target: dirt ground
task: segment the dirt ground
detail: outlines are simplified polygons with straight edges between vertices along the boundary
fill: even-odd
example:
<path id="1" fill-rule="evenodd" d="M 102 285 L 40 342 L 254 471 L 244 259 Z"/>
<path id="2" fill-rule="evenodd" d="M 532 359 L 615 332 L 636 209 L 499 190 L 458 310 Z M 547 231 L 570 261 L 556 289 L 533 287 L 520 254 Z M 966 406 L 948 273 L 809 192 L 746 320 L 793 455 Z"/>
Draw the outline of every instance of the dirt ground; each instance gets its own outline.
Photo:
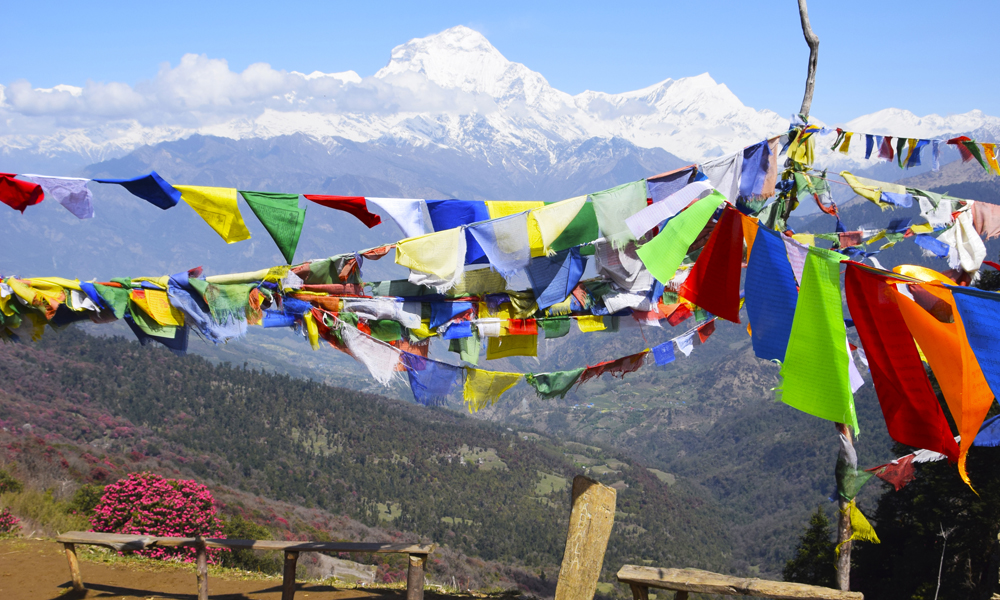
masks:
<path id="1" fill-rule="evenodd" d="M 51 541 L 16 539 L 0 540 L 0 600 L 68 600 L 80 598 L 193 600 L 197 598 L 195 567 L 148 570 L 130 563 L 105 564 L 81 560 L 80 567 L 86 591 L 82 594 L 75 594 L 70 586 L 68 565 L 61 545 Z M 281 578 L 251 581 L 227 579 L 209 574 L 209 596 L 219 600 L 279 600 L 281 596 Z M 405 591 L 337 589 L 328 585 L 299 583 L 296 600 L 335 600 L 348 599 L 393 600 L 405 598 Z M 451 599 L 461 596 L 443 596 L 429 591 L 425 592 L 426 600 Z"/>

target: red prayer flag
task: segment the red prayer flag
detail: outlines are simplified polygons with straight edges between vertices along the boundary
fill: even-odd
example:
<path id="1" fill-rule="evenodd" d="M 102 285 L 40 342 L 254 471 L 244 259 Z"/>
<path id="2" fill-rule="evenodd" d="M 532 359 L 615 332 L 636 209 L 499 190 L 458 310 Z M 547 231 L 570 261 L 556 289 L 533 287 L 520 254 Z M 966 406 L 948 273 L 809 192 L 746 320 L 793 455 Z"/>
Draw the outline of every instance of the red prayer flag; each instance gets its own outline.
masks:
<path id="1" fill-rule="evenodd" d="M 693 313 L 687 305 L 683 304 L 677 304 L 673 310 L 671 310 L 667 317 L 668 322 L 672 326 L 676 326 L 693 315 Z"/>
<path id="2" fill-rule="evenodd" d="M 44 193 L 40 185 L 31 182 L 15 179 L 15 174 L 0 173 L 0 201 L 23 214 L 26 207 L 40 203 L 44 198 Z"/>
<path id="3" fill-rule="evenodd" d="M 727 205 L 718 223 L 714 228 L 706 246 L 701 253 L 679 292 L 682 297 L 711 313 L 732 322 L 739 323 L 740 282 L 743 246 L 742 220 L 738 211 Z"/>
<path id="4" fill-rule="evenodd" d="M 625 374 L 633 372 L 637 370 L 643 365 L 645 356 L 648 352 L 648 350 L 611 361 L 605 361 L 593 366 L 588 366 L 581 375 L 578 381 L 578 385 L 597 377 L 605 373 L 609 373 L 613 376 L 623 378 Z"/>
<path id="5" fill-rule="evenodd" d="M 357 218 L 369 228 L 371 228 L 381 223 L 380 216 L 369 211 L 364 197 L 333 196 L 327 195 L 304 195 L 305 198 L 320 205 L 350 213 Z"/>
<path id="6" fill-rule="evenodd" d="M 958 461 L 959 449 L 939 402 L 932 388 L 914 342 L 898 307 L 888 292 L 893 286 L 888 277 L 855 262 L 847 262 L 845 284 L 848 307 L 866 355 L 874 384 L 890 436 L 896 441 L 910 446 L 934 451 L 945 455 L 953 462 Z"/>
<path id="7" fill-rule="evenodd" d="M 538 335 L 537 324 L 535 319 L 508 319 L 508 333 L 511 335 Z"/>
<path id="8" fill-rule="evenodd" d="M 715 330 L 715 321 L 714 319 L 697 328 L 697 331 L 701 345 L 705 343 Z"/>
<path id="9" fill-rule="evenodd" d="M 903 487 L 914 479 L 916 475 L 913 463 L 914 455 L 910 454 L 895 461 L 866 470 L 883 480 L 893 485 L 897 492 Z"/>

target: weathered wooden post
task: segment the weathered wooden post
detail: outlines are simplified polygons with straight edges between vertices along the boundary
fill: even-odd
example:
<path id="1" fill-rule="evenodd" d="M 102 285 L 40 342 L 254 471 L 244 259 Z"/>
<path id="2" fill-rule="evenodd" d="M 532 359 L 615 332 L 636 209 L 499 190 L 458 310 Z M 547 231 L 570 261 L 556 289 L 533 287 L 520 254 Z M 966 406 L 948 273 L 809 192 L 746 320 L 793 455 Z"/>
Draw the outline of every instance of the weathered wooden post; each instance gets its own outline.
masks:
<path id="1" fill-rule="evenodd" d="M 208 600 L 208 580 L 207 557 L 207 549 L 204 538 L 199 534 L 195 539 L 196 545 L 196 571 L 199 600 Z"/>
<path id="2" fill-rule="evenodd" d="M 616 502 L 616 490 L 579 474 L 574 478 L 572 490 L 572 505 L 567 542 L 557 584 L 555 600 L 592 600 L 595 594 L 609 537 L 613 526 Z"/>
<path id="3" fill-rule="evenodd" d="M 283 582 L 282 593 L 282 600 L 293 600 L 295 591 L 295 583 L 297 560 L 299 553 L 298 551 L 289 551 L 285 551 L 284 560 Z"/>
<path id="4" fill-rule="evenodd" d="M 78 560 L 75 549 L 75 544 L 71 543 L 64 543 L 64 548 L 68 563 L 71 575 L 71 581 L 73 590 L 77 592 L 83 592 L 84 588 L 80 571 Z"/>
<path id="5" fill-rule="evenodd" d="M 407 600 L 423 600 L 425 576 L 424 570 L 427 558 L 426 554 L 408 554 L 408 560 L 407 583 Z"/>
<path id="6" fill-rule="evenodd" d="M 837 539 L 840 550 L 836 563 L 838 588 L 843 591 L 850 591 L 851 550 L 852 544 L 850 540 L 852 532 L 848 507 L 850 502 L 843 497 L 838 488 L 838 500 L 839 512 L 838 516 Z M 836 427 L 839 434 L 845 437 L 847 445 L 853 448 L 852 435 L 849 427 L 837 422 Z"/>

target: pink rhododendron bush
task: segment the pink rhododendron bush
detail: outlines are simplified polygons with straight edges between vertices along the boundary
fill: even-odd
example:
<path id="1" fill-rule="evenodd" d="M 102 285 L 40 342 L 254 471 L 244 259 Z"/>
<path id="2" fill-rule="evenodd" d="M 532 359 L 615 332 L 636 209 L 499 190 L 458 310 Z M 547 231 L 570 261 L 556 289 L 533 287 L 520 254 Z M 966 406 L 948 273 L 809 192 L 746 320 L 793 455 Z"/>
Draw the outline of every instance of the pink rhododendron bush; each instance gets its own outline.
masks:
<path id="1" fill-rule="evenodd" d="M 217 515 L 213 496 L 206 486 L 190 480 L 169 479 L 150 472 L 132 474 L 114 483 L 107 485 L 91 519 L 92 531 L 112 533 L 183 537 L 193 537 L 199 534 L 208 537 L 222 538 L 222 523 Z M 192 548 L 154 548 L 140 551 L 143 555 L 159 558 L 174 558 L 189 562 L 194 560 L 196 551 Z M 213 559 L 220 551 L 209 549 L 209 559 Z"/>

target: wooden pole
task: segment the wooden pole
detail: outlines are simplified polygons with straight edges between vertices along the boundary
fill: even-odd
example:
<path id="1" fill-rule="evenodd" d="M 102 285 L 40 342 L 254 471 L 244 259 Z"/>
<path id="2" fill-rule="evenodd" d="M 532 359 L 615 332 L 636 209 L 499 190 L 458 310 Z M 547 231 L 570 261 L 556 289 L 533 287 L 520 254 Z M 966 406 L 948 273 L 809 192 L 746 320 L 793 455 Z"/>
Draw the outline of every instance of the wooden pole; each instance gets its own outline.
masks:
<path id="1" fill-rule="evenodd" d="M 64 543 L 64 548 L 70 570 L 72 587 L 74 591 L 83 593 L 84 589 L 77 556 L 75 550 L 75 544 L 71 543 Z"/>
<path id="2" fill-rule="evenodd" d="M 297 561 L 299 551 L 286 551 L 285 554 L 283 578 L 282 596 L 282 600 L 293 600 L 295 591 L 295 581 Z"/>
<path id="3" fill-rule="evenodd" d="M 819 38 L 813 31 L 809 20 L 807 4 L 806 0 L 798 0 L 798 5 L 802 30 L 806 41 L 810 49 L 807 77 L 803 100 L 800 110 L 800 114 L 805 118 L 809 116 L 814 91 L 816 70 L 818 60 Z"/>
<path id="4" fill-rule="evenodd" d="M 417 554 L 409 554 L 407 578 L 407 600 L 423 600 L 424 596 L 424 588 L 425 576 L 424 569 L 427 558 L 427 555 Z"/>
<path id="5" fill-rule="evenodd" d="M 207 557 L 207 550 L 204 539 L 200 534 L 196 538 L 196 570 L 198 593 L 199 600 L 208 600 L 208 580 Z"/>
<path id="6" fill-rule="evenodd" d="M 851 550 L 852 544 L 850 540 L 852 532 L 848 510 L 849 501 L 840 496 L 838 491 L 839 510 L 838 515 L 838 544 L 840 548 L 840 552 L 837 558 L 837 580 L 838 588 L 842 591 L 850 591 Z M 853 445 L 850 428 L 843 424 L 836 423 L 837 431 L 846 437 L 847 443 Z"/>

